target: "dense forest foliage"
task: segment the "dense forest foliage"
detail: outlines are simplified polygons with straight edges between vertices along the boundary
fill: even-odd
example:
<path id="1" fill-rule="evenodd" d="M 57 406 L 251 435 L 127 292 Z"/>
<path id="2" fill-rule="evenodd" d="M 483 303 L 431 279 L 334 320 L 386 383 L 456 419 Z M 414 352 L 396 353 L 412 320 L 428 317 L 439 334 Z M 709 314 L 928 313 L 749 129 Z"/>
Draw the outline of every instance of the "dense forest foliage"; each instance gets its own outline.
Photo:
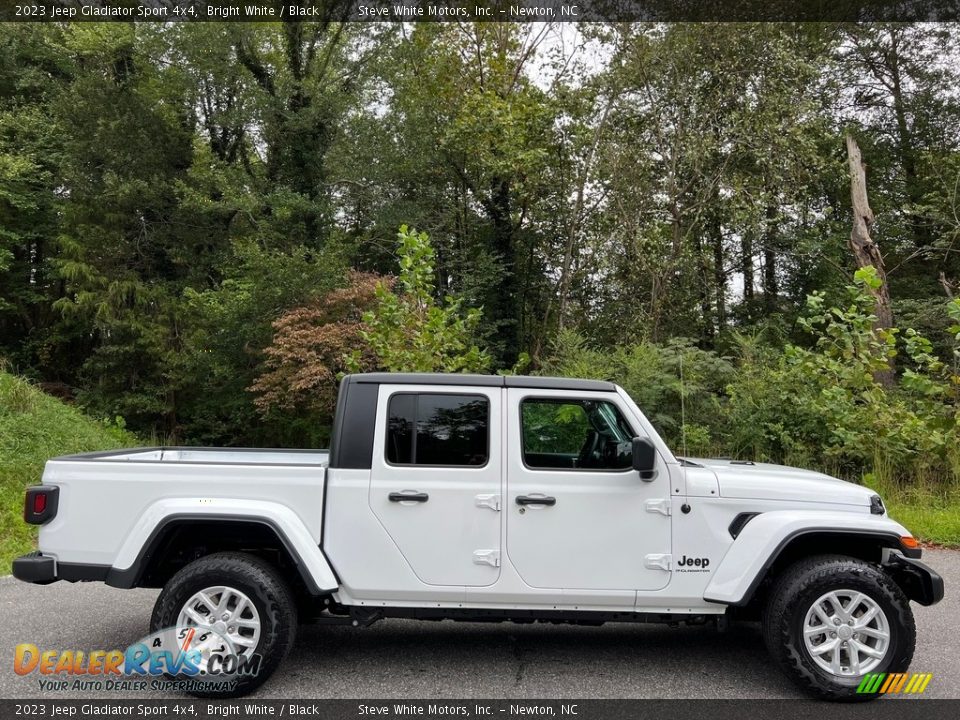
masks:
<path id="1" fill-rule="evenodd" d="M 950 25 L 700 24 L 644 25 L 457 24 L 274 23 L 0 25 L 0 355 L 8 367 L 97 415 L 164 442 L 244 445 L 308 445 L 325 443 L 337 374 L 354 368 L 437 369 L 564 373 L 620 380 L 678 448 L 810 463 L 840 472 L 956 478 L 959 473 L 956 360 L 960 222 L 960 29 Z M 860 145 L 882 268 L 860 268 L 849 246 L 852 218 L 846 136 Z M 893 321 L 879 328 L 873 302 L 881 283 L 889 297 Z"/>

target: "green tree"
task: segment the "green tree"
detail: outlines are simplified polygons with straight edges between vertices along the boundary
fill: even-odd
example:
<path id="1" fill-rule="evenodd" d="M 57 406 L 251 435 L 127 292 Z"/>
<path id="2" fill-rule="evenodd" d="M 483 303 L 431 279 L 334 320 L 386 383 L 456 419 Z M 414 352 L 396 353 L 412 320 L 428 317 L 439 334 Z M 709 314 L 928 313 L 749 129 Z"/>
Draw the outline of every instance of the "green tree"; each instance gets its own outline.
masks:
<path id="1" fill-rule="evenodd" d="M 364 328 L 361 332 L 378 369 L 394 372 L 484 372 L 490 368 L 490 355 L 473 342 L 483 313 L 477 308 L 464 309 L 459 298 L 449 294 L 441 304 L 435 300 L 434 262 L 435 255 L 427 234 L 403 225 L 398 234 L 399 274 L 395 293 L 383 282 L 376 289 L 377 306 L 363 315 Z M 360 351 L 355 351 L 349 357 L 348 367 L 353 373 L 363 368 Z"/>
<path id="2" fill-rule="evenodd" d="M 601 149 L 602 173 L 606 178 L 605 230 L 595 242 L 592 296 L 601 298 L 592 323 L 599 337 L 665 339 L 677 328 L 708 346 L 737 322 L 749 323 L 761 314 L 780 311 L 782 295 L 801 300 L 808 286 L 798 293 L 793 284 L 797 267 L 809 272 L 810 258 L 798 259 L 829 244 L 810 236 L 810 216 L 821 218 L 818 229 L 833 230 L 822 186 L 843 177 L 831 167 L 825 149 L 828 134 L 822 76 L 832 38 L 788 25 L 679 24 L 666 26 L 627 26 L 618 28 L 612 43 L 614 54 L 601 80 L 618 92 L 608 121 L 611 129 Z"/>
<path id="3" fill-rule="evenodd" d="M 534 340 L 545 303 L 545 240 L 537 219 L 545 214 L 544 199 L 567 190 L 549 181 L 558 146 L 558 107 L 554 96 L 534 83 L 535 73 L 546 67 L 542 46 L 549 33 L 548 27 L 515 23 L 420 23 L 396 40 L 383 60 L 376 99 L 356 121 L 353 147 L 374 137 L 376 144 L 359 150 L 370 161 L 344 166 L 343 191 L 354 219 L 372 224 L 358 228 L 358 235 L 372 245 L 402 217 L 433 229 L 441 295 L 451 291 L 484 308 L 483 332 L 499 366 L 512 366 Z M 386 272 L 390 258 L 376 246 L 369 249 L 373 269 Z"/>
<path id="4" fill-rule="evenodd" d="M 839 121 L 856 128 L 866 162 L 872 209 L 878 219 L 877 240 L 884 253 L 895 317 L 904 309 L 908 320 L 922 323 L 917 327 L 932 335 L 942 329 L 929 324 L 929 319 L 942 316 L 942 276 L 948 285 L 960 278 L 960 265 L 955 248 L 957 235 L 957 184 L 960 177 L 960 98 L 948 89 L 960 84 L 960 72 L 954 59 L 960 49 L 960 30 L 952 23 L 870 23 L 845 26 L 835 68 L 838 99 L 843 103 L 835 111 Z"/>
<path id="5" fill-rule="evenodd" d="M 9 23 L 0 27 L 0 351 L 19 372 L 49 380 L 75 380 L 76 362 L 63 362 L 85 352 L 85 343 L 76 328 L 58 327 L 59 316 L 50 305 L 63 293 L 54 265 L 58 252 L 57 234 L 62 203 L 60 167 L 63 161 L 63 135 L 51 120 L 60 92 L 72 81 L 76 68 L 63 43 L 63 28 L 56 26 L 26 25 L 15 27 Z"/>
<path id="6" fill-rule="evenodd" d="M 44 379 L 62 379 L 79 388 L 78 400 L 97 415 L 125 415 L 132 429 L 172 439 L 210 443 L 269 442 L 274 429 L 259 421 L 247 388 L 257 376 L 261 350 L 271 341 L 271 323 L 285 310 L 346 282 L 347 259 L 332 223 L 324 157 L 349 98 L 348 45 L 356 36 L 335 22 L 343 3 L 332 3 L 322 23 L 269 25 L 133 25 L 88 23 L 17 31 L 0 29 L 10 66 L 5 65 L 3 115 L 0 119 L 0 233 L 10 241 L 0 241 L 0 325 L 5 331 L 0 347 L 18 363 L 25 361 Z"/>

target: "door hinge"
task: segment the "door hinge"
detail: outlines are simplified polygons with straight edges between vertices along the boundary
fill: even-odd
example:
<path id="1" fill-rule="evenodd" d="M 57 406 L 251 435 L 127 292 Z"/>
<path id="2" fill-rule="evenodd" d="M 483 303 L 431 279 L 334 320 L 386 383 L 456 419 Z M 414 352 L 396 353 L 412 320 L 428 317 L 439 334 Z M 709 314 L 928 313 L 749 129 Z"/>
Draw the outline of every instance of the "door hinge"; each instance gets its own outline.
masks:
<path id="1" fill-rule="evenodd" d="M 500 567 L 500 554 L 499 550 L 476 550 L 473 554 L 473 560 L 474 564 L 485 564 L 494 567 Z"/>
<path id="2" fill-rule="evenodd" d="M 479 494 L 475 496 L 475 505 L 478 507 L 484 507 L 489 508 L 495 511 L 500 511 L 501 507 L 501 498 L 499 494 Z"/>
<path id="3" fill-rule="evenodd" d="M 672 559 L 672 554 L 649 554 L 645 556 L 645 567 L 649 569 L 658 569 L 666 571 L 670 571 Z"/>
<path id="4" fill-rule="evenodd" d="M 661 498 L 659 499 L 648 499 L 645 503 L 645 511 L 653 513 L 659 513 L 665 516 L 671 516 L 671 500 Z"/>

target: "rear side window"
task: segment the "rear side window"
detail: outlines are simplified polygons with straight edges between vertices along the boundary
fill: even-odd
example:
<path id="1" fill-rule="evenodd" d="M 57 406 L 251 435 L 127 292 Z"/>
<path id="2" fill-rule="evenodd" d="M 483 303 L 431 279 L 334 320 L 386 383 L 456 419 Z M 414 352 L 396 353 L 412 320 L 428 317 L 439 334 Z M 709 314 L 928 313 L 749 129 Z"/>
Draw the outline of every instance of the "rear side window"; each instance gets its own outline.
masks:
<path id="1" fill-rule="evenodd" d="M 431 393 L 399 393 L 391 396 L 388 405 L 388 417 L 386 459 L 392 464 L 407 465 L 484 466 L 488 460 L 489 437 L 489 402 L 485 396 Z"/>

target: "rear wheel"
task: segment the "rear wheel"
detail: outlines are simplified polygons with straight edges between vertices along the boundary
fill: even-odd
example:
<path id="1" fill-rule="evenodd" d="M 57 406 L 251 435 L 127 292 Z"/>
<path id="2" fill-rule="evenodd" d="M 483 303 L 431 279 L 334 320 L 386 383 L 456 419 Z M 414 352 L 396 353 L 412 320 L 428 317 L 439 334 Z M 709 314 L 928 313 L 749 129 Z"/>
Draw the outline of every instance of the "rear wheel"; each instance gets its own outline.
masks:
<path id="1" fill-rule="evenodd" d="M 180 646 L 198 652 L 197 674 L 189 678 L 199 688 L 190 692 L 199 697 L 235 697 L 248 693 L 265 682 L 276 669 L 292 647 L 297 625 L 296 601 L 288 585 L 271 565 L 254 556 L 235 552 L 226 552 L 205 556 L 184 567 L 171 578 L 158 597 L 151 621 L 151 631 L 155 633 L 173 628 Z M 177 675 L 178 680 L 189 679 Z"/>
<path id="2" fill-rule="evenodd" d="M 771 654 L 789 676 L 804 690 L 824 699 L 856 701 L 873 699 L 876 694 L 856 692 L 867 673 L 902 672 L 908 668 L 913 656 L 916 635 L 914 619 L 907 599 L 900 587 L 878 566 L 858 559 L 841 556 L 819 556 L 800 562 L 788 569 L 775 585 L 764 610 L 763 627 L 765 642 Z"/>

